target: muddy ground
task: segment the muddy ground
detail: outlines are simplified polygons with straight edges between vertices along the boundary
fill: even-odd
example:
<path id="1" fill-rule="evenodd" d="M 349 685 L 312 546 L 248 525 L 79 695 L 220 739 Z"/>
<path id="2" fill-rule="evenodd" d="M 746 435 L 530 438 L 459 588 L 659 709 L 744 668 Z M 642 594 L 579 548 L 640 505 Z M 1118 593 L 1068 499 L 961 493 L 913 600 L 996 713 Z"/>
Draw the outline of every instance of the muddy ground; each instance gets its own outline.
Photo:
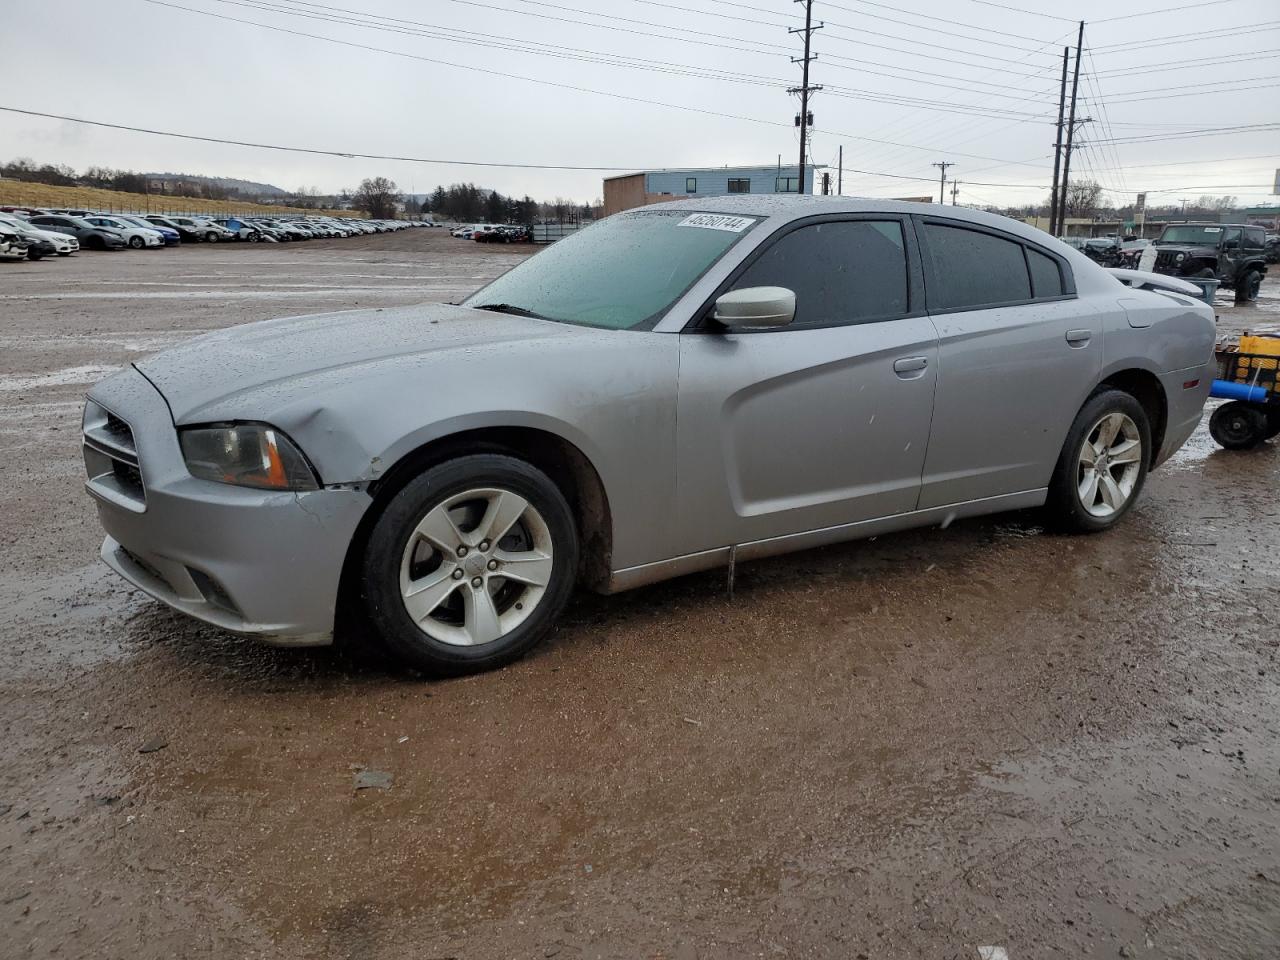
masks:
<path id="1" fill-rule="evenodd" d="M 432 684 L 348 662 L 334 652 L 270 650 L 193 623 L 128 589 L 95 560 L 101 534 L 82 484 L 77 418 L 85 385 L 132 359 L 203 330 L 289 313 L 456 298 L 523 255 L 424 231 L 268 247 L 226 246 L 106 254 L 0 267 L 0 909 L 4 957 L 217 958 L 975 958 L 977 946 L 1004 945 L 1010 957 L 1266 958 L 1280 954 L 1280 501 L 1280 446 L 1226 454 L 1202 431 L 1151 480 L 1141 505 L 1117 532 L 1083 539 L 1046 534 L 1031 515 L 1003 517 L 799 554 L 740 567 L 735 600 L 726 599 L 722 573 L 695 576 L 611 598 L 577 597 L 554 640 L 524 662 L 492 675 Z M 1280 282 L 1270 281 L 1258 306 L 1219 305 L 1224 328 L 1280 323 Z M 390 773 L 390 789 L 354 789 L 361 770 Z"/>

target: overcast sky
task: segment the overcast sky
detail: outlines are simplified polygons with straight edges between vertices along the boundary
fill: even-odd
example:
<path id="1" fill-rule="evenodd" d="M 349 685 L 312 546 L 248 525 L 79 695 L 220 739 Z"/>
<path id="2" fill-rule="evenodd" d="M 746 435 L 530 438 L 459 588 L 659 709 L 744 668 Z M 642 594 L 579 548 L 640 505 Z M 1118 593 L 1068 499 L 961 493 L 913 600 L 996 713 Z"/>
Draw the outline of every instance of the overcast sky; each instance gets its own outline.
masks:
<path id="1" fill-rule="evenodd" d="M 799 38 L 786 30 L 802 23 L 803 5 L 783 0 L 326 0 L 324 5 L 293 0 L 1 0 L 0 59 L 9 80 L 0 105 L 166 131 L 281 145 L 416 158 L 638 169 L 796 162 L 795 100 L 784 89 L 799 80 Z M 1087 20 L 1081 112 L 1095 119 L 1080 131 L 1084 141 L 1159 136 L 1164 140 L 1086 145 L 1074 172 L 1098 179 L 1121 204 L 1139 190 L 1156 191 L 1149 202 L 1221 193 L 1269 203 L 1280 146 L 1280 13 L 1276 0 L 1222 0 L 1174 13 L 1133 17 L 1150 9 L 1187 6 L 1195 0 L 1084 0 L 1064 5 L 1032 0 L 817 1 L 812 81 L 827 87 L 814 98 L 813 160 L 832 166 L 844 145 L 844 193 L 883 197 L 937 194 L 937 184 L 882 176 L 936 178 L 935 161 L 953 161 L 961 202 L 1035 203 L 1048 193 L 1062 46 L 1075 40 L 1074 17 Z M 186 141 L 0 112 L 0 158 L 217 175 L 333 191 L 375 175 L 391 176 L 406 192 L 467 180 L 511 194 L 599 198 L 604 171 L 553 171 L 317 156 Z M 1169 139 L 1192 130 L 1270 122 L 1271 130 Z"/>

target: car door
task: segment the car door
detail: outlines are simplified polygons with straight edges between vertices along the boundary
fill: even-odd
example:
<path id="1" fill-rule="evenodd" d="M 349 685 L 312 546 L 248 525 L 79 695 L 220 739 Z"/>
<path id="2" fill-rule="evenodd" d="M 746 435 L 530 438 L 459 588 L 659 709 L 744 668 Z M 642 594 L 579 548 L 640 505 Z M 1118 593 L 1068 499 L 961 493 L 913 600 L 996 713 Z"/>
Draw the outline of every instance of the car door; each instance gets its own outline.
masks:
<path id="1" fill-rule="evenodd" d="M 1238 274 L 1243 260 L 1242 241 L 1243 232 L 1241 227 L 1225 227 L 1219 240 L 1220 262 L 1218 273 L 1223 282 L 1229 284 L 1234 284 L 1238 278 Z"/>
<path id="2" fill-rule="evenodd" d="M 1104 327 L 1111 322 L 1126 323 L 1120 303 L 1078 300 L 1070 264 L 1053 251 L 1021 238 L 972 223 L 932 217 L 917 217 L 930 311 L 940 339 L 937 399 L 922 483 L 920 509 L 1038 490 L 1047 486 L 1072 420 L 1100 377 Z"/>
<path id="3" fill-rule="evenodd" d="M 915 508 L 932 412 L 937 356 L 936 334 L 924 311 L 917 253 L 909 219 L 883 215 L 820 217 L 789 224 L 754 251 L 715 293 L 760 286 L 782 286 L 796 293 L 796 315 L 789 327 L 729 333 L 708 318 L 714 297 L 681 336 L 677 437 L 677 539 L 686 553 L 746 543 L 911 511 Z"/>

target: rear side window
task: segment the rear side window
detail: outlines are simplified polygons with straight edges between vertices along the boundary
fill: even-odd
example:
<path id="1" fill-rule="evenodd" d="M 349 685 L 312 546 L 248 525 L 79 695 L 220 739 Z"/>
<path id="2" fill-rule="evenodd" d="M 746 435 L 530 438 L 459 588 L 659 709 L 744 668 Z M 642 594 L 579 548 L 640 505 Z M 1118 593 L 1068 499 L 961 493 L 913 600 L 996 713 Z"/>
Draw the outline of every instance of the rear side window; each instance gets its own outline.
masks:
<path id="1" fill-rule="evenodd" d="M 1036 299 L 1063 296 L 1064 290 L 1061 272 L 1058 262 L 1047 255 L 1027 246 L 1026 251 L 1027 259 L 1031 274 L 1034 295 Z"/>
<path id="2" fill-rule="evenodd" d="M 908 274 L 905 244 L 901 224 L 896 221 L 840 221 L 805 225 L 786 234 L 770 245 L 734 283 L 733 289 L 762 286 L 782 286 L 796 293 L 796 318 L 788 328 L 864 323 L 900 316 L 908 312 Z"/>
<path id="3" fill-rule="evenodd" d="M 933 267 L 933 286 L 928 290 L 931 309 L 946 310 L 974 308 L 1030 300 L 1032 296 L 1029 273 L 1021 244 L 979 231 L 927 222 L 924 226 Z"/>

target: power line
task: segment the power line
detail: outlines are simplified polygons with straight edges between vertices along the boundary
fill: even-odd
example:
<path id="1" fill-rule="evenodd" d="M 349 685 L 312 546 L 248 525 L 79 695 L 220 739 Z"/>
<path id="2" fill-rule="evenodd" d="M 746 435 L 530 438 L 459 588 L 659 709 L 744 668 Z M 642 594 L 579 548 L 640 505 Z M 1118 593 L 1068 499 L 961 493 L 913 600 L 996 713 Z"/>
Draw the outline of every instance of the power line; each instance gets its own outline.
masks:
<path id="1" fill-rule="evenodd" d="M 363 159 L 431 164 L 521 169 L 600 172 L 634 172 L 638 166 L 617 167 L 609 166 L 518 163 L 448 159 L 360 153 L 352 151 L 290 146 L 182 133 L 0 105 L 0 111 L 35 117 L 69 122 L 136 133 L 217 144 L 350 159 Z M 920 177 L 877 171 L 845 168 L 850 172 L 868 176 L 928 182 L 934 182 L 933 177 Z M 1025 184 L 985 183 L 974 181 L 975 185 L 983 186 L 1040 189 L 1043 185 Z"/>
<path id="2" fill-rule="evenodd" d="M 1166 61 L 1161 65 L 1142 65 L 1095 72 L 1096 76 L 1104 77 L 1137 75 L 1195 68 L 1202 65 L 1207 66 L 1248 62 L 1259 60 L 1273 60 L 1275 54 L 1280 53 L 1280 49 L 1271 49 L 1263 51 L 1252 51 L 1245 55 L 1240 51 L 1216 57 L 1211 57 Z"/>
<path id="3" fill-rule="evenodd" d="M 1197 90 L 1197 96 L 1202 96 L 1226 93 L 1235 93 L 1244 91 L 1277 88 L 1280 83 L 1272 83 L 1230 87 L 1212 90 Z M 1167 99 L 1187 96 L 1184 88 L 1179 91 L 1153 96 L 1118 98 L 1112 101 L 1116 104 L 1133 103 Z"/>
<path id="4" fill-rule="evenodd" d="M 1262 30 L 1272 30 L 1280 28 L 1280 20 L 1248 25 L 1242 25 L 1207 31 L 1198 31 L 1195 36 L 1175 35 L 1102 45 L 1092 48 L 1097 55 L 1109 55 L 1119 52 L 1127 52 L 1129 48 L 1138 47 L 1145 49 L 1156 47 L 1227 38 L 1244 34 L 1249 34 Z"/>
<path id="5" fill-rule="evenodd" d="M 1240 125 L 1199 129 L 1167 134 L 1107 138 L 1106 142 L 1121 144 L 1135 143 L 1156 142 L 1178 139 L 1190 139 L 1227 133 L 1239 134 L 1272 132 L 1280 129 L 1280 123 L 1262 123 L 1264 124 Z M 1095 143 L 1104 141 L 1095 139 Z"/>
<path id="6" fill-rule="evenodd" d="M 0 105 L 0 111 L 138 133 L 210 143 L 352 159 L 364 159 L 452 165 L 522 169 L 577 171 L 633 171 L 635 167 L 515 163 L 368 154 L 350 151 L 288 146 L 181 133 L 30 110 Z"/>
<path id="7" fill-rule="evenodd" d="M 969 0 L 971 2 L 985 6 L 1016 13 L 1046 18 L 1074 24 L 1076 21 L 1070 18 L 1021 8 L 1005 4 L 993 2 L 990 0 Z"/>
<path id="8" fill-rule="evenodd" d="M 631 102 L 771 126 L 786 125 L 756 117 L 730 114 L 684 104 L 678 104 L 555 81 L 435 58 L 319 35 L 224 14 L 187 7 L 164 0 L 142 0 L 147 3 L 258 28 L 413 60 L 511 79 L 521 80 L 555 88 L 593 94 Z M 834 135 L 865 142 L 920 151 L 931 150 L 936 148 L 903 143 L 837 131 L 829 131 Z M 987 160 L 1017 165 L 1019 161 L 1009 161 L 984 155 L 964 154 L 951 151 L 965 158 Z"/>
<path id="9" fill-rule="evenodd" d="M 279 7 L 280 0 L 214 0 L 266 11 L 411 36 L 424 36 L 448 41 L 605 65 L 703 79 L 782 87 L 787 81 L 777 78 L 719 70 L 710 71 L 693 64 L 634 57 L 582 48 L 548 44 L 499 35 L 439 27 L 418 21 L 380 17 L 376 18 L 408 26 L 398 27 L 340 16 L 321 14 Z M 905 103 L 936 111 L 935 101 L 872 90 L 863 90 L 841 86 L 830 88 L 848 98 L 895 104 Z M 304 5 L 356 17 L 369 16 L 356 11 L 321 4 L 307 3 Z M 1016 101 L 1037 102 L 1032 98 L 1009 94 L 990 94 Z M 983 114 L 967 105 L 956 104 L 961 109 L 943 112 Z M 899 80 L 908 78 L 863 69 L 863 72 Z M 970 89 L 927 81 L 918 81 L 926 84 L 964 90 Z M 525 43 L 534 43 L 547 49 L 528 48 Z M 1017 115 L 1014 111 L 1000 110 L 1000 114 Z M 471 35 L 462 37 L 451 36 L 455 32 Z M 302 0 L 283 0 L 296 3 Z"/>
<path id="10" fill-rule="evenodd" d="M 951 19 L 902 10 L 896 7 L 870 0 L 852 0 L 861 5 L 896 11 L 903 14 L 946 24 L 949 30 L 937 32 L 953 33 L 955 26 L 955 20 Z M 1042 39 L 989 28 L 985 28 L 982 32 L 995 34 L 1029 41 L 1041 46 L 1048 42 Z M 859 11 L 833 3 L 825 2 L 826 8 L 840 10 L 864 16 L 877 16 Z M 937 28 L 917 27 L 921 29 L 935 29 Z M 904 25 L 915 26 L 906 22 Z M 891 22 L 904 23 L 895 20 Z M 887 20 L 891 18 L 881 17 Z"/>
<path id="11" fill-rule="evenodd" d="M 1128 14 L 1091 21 L 1095 24 L 1099 24 L 1119 21 L 1159 14 L 1166 15 L 1175 12 L 1211 5 L 1216 5 L 1229 2 L 1236 2 L 1236 0 L 1202 0 L 1199 2 L 1177 7 L 1167 7 L 1160 9 Z"/>

